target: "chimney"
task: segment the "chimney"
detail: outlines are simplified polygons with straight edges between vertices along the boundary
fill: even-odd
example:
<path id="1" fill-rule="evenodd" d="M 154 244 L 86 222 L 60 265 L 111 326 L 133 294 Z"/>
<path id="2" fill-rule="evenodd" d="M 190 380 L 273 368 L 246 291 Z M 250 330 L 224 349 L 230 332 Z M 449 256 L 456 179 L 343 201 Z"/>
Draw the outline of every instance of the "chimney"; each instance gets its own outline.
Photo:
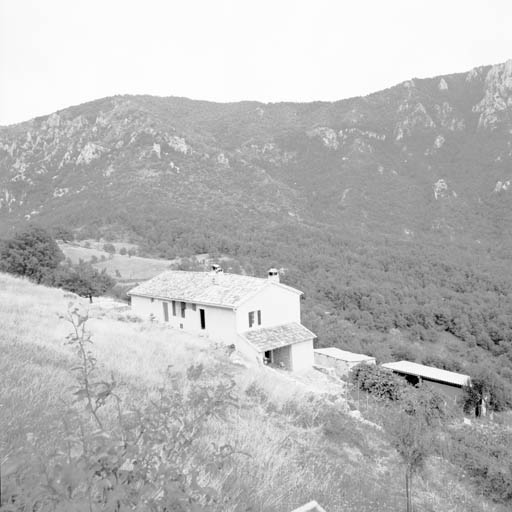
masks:
<path id="1" fill-rule="evenodd" d="M 280 281 L 279 273 L 277 269 L 276 268 L 272 268 L 268 270 L 268 280 L 274 282 L 279 283 Z"/>
<path id="2" fill-rule="evenodd" d="M 220 284 L 220 279 L 223 273 L 223 269 L 217 264 L 212 264 L 211 269 L 210 276 L 211 274 L 213 284 Z"/>

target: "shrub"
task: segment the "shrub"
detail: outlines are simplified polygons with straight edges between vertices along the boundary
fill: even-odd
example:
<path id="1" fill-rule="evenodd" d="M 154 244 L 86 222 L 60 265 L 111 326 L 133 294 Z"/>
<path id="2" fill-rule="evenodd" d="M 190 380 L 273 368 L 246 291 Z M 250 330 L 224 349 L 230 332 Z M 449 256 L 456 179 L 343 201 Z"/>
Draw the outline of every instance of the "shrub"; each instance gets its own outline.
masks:
<path id="1" fill-rule="evenodd" d="M 457 464 L 467 472 L 481 492 L 486 496 L 498 502 L 509 503 L 512 499 L 512 466 L 510 462 L 512 458 L 512 447 L 510 443 L 510 434 L 506 429 L 502 430 L 488 425 L 482 428 L 482 426 L 472 427 L 467 426 L 451 431 L 451 448 L 448 453 L 448 457 L 452 463 Z"/>
<path id="2" fill-rule="evenodd" d="M 356 365 L 352 370 L 352 381 L 357 387 L 363 391 L 370 393 L 377 398 L 381 399 L 398 400 L 404 390 L 408 385 L 405 380 L 388 370 L 376 365 L 363 364 Z"/>
<path id="3" fill-rule="evenodd" d="M 116 253 L 116 250 L 114 245 L 110 243 L 107 243 L 103 245 L 103 250 L 111 255 Z"/>

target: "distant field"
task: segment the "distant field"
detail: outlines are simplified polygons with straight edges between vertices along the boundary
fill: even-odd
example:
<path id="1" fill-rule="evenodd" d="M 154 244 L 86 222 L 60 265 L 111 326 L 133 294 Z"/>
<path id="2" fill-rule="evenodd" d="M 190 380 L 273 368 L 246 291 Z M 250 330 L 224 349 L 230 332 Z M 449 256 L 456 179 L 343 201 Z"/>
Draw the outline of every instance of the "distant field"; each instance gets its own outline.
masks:
<path id="1" fill-rule="evenodd" d="M 93 256 L 97 257 L 99 261 L 93 265 L 100 270 L 104 269 L 119 281 L 134 281 L 147 280 L 168 269 L 172 263 L 176 263 L 177 260 L 169 260 L 146 258 L 135 256 L 122 255 L 118 254 L 110 255 L 106 252 L 97 248 L 88 248 L 65 243 L 59 245 L 64 254 L 76 263 L 81 259 L 85 261 L 90 261 Z M 101 261 L 102 256 L 107 259 Z M 125 246 L 125 244 L 117 244 L 121 246 Z M 121 277 L 116 274 L 117 270 Z"/>
<path id="2" fill-rule="evenodd" d="M 127 249 L 136 248 L 135 244 L 123 243 L 112 243 L 116 248 L 116 253 L 112 255 L 102 250 L 103 243 L 89 241 L 90 247 L 84 247 L 75 243 L 59 243 L 59 246 L 67 258 L 71 259 L 73 263 L 77 263 L 81 259 L 85 261 L 90 261 L 94 256 L 99 260 L 92 265 L 99 270 L 106 269 L 106 272 L 113 276 L 119 283 L 133 283 L 149 279 L 164 271 L 169 269 L 171 265 L 180 263 L 181 257 L 171 260 L 141 257 L 137 256 L 120 255 L 118 252 L 123 246 Z M 209 254 L 205 253 L 203 254 L 196 254 L 194 257 L 201 266 L 207 269 L 211 261 Z M 228 260 L 227 256 L 223 255 L 218 259 L 221 263 Z"/>

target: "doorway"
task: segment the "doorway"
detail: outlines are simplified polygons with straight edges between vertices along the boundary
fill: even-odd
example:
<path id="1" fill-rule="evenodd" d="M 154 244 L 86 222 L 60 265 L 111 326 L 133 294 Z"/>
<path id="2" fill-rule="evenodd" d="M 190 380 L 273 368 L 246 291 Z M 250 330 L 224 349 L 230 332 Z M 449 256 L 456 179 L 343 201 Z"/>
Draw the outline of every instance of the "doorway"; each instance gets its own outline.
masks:
<path id="1" fill-rule="evenodd" d="M 165 323 L 166 322 L 170 321 L 169 320 L 168 304 L 167 302 L 163 302 L 162 304 L 163 306 L 163 311 Z"/>
<path id="2" fill-rule="evenodd" d="M 200 320 L 201 330 L 203 330 L 206 328 L 205 311 L 204 309 L 199 309 L 200 315 Z"/>

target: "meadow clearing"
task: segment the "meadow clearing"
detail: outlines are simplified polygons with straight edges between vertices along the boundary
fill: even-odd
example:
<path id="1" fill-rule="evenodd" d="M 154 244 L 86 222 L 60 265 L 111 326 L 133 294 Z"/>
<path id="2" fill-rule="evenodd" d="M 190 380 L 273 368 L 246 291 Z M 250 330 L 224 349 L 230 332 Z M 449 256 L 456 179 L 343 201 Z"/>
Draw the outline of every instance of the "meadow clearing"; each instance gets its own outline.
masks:
<path id="1" fill-rule="evenodd" d="M 169 260 L 123 255 L 119 254 L 120 247 L 116 247 L 116 254 L 110 254 L 102 249 L 102 244 L 96 243 L 90 247 L 84 247 L 76 244 L 60 243 L 59 246 L 67 258 L 70 258 L 73 263 L 77 263 L 81 259 L 85 261 L 90 261 L 94 256 L 98 261 L 93 264 L 100 271 L 106 268 L 106 272 L 116 278 L 116 280 L 124 282 L 135 282 L 149 279 L 162 272 L 168 270 L 175 260 Z M 123 247 L 127 244 L 116 244 Z"/>

